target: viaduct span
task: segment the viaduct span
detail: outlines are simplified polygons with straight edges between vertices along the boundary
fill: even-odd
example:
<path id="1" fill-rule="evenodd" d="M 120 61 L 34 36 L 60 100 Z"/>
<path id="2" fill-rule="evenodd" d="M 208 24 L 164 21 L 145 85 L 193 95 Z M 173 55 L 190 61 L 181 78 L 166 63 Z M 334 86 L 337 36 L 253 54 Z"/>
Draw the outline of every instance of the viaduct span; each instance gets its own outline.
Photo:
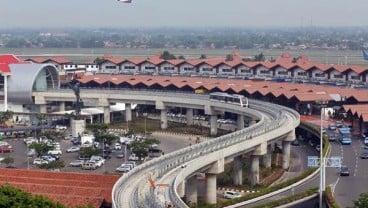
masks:
<path id="1" fill-rule="evenodd" d="M 271 145 L 277 141 L 282 141 L 283 157 L 283 168 L 288 169 L 290 157 L 290 144 L 295 138 L 295 128 L 300 124 L 300 118 L 298 113 L 288 108 L 273 104 L 249 99 L 249 108 L 210 100 L 208 95 L 202 95 L 182 93 L 147 91 L 81 89 L 81 97 L 85 102 L 104 107 L 104 121 L 108 124 L 110 120 L 109 103 L 121 102 L 126 103 L 126 119 L 131 121 L 131 108 L 129 103 L 154 105 L 161 110 L 161 129 L 167 129 L 167 107 L 182 107 L 187 108 L 187 120 L 189 124 L 193 121 L 193 109 L 203 109 L 206 114 L 211 116 L 210 125 L 212 135 L 217 135 L 217 114 L 224 112 L 231 112 L 238 115 L 238 124 L 236 132 L 191 146 L 154 159 L 139 166 L 121 177 L 115 185 L 113 191 L 113 207 L 164 207 L 166 202 L 169 201 L 178 207 L 189 207 L 180 197 L 186 196 L 186 202 L 197 203 L 197 184 L 196 173 L 205 173 L 206 181 L 206 191 L 205 202 L 212 204 L 216 203 L 216 175 L 224 171 L 224 164 L 233 160 L 234 169 L 233 178 L 234 184 L 238 185 L 242 184 L 242 154 L 251 153 L 251 185 L 259 183 L 259 165 L 261 156 L 266 167 L 271 167 Z M 50 101 L 74 101 L 74 94 L 69 90 L 50 90 L 43 92 L 33 92 L 34 102 L 41 106 L 41 113 L 44 105 Z M 154 181 L 170 184 L 164 191 L 152 190 L 148 182 L 149 177 Z M 251 126 L 244 128 L 244 118 L 249 118 Z"/>

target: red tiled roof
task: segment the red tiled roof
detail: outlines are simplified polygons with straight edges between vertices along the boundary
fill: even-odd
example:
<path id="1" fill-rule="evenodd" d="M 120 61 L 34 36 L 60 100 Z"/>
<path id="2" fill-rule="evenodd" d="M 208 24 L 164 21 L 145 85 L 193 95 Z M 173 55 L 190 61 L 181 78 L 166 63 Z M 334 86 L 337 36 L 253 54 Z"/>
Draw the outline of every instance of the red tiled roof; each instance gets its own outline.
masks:
<path id="1" fill-rule="evenodd" d="M 352 97 L 359 102 L 368 102 L 368 91 L 349 88 L 344 88 L 329 86 L 315 85 L 297 84 L 281 82 L 254 81 L 250 80 L 224 79 L 210 78 L 188 77 L 155 76 L 140 75 L 106 75 L 98 74 L 100 75 L 84 76 L 80 79 L 78 81 L 85 84 L 91 82 L 95 82 L 99 84 L 102 84 L 108 81 L 112 82 L 116 85 L 127 83 L 134 86 L 140 83 L 149 87 L 155 85 L 166 87 L 171 85 L 178 88 L 187 87 L 194 89 L 196 89 L 200 87 L 210 91 L 217 88 L 223 91 L 231 90 L 237 93 L 244 92 L 251 94 L 258 92 L 262 95 L 271 95 L 278 97 L 282 95 L 289 99 L 294 98 L 300 101 L 307 102 L 318 100 L 335 100 L 332 96 L 333 94 L 337 94 L 348 99 Z"/>
<path id="2" fill-rule="evenodd" d="M 49 61 L 51 61 L 55 62 L 59 64 L 65 64 L 72 63 L 71 61 L 65 58 L 61 57 L 54 57 L 47 59 L 42 62 L 45 63 Z"/>
<path id="3" fill-rule="evenodd" d="M 112 187 L 120 176 L 116 175 L 103 175 L 91 174 L 51 172 L 31 170 L 11 169 L 1 169 L 0 174 L 1 185 L 6 183 L 34 194 L 43 195 L 61 203 L 69 207 L 75 207 L 78 205 L 86 205 L 90 204 L 94 207 L 99 208 L 104 203 L 111 204 L 111 195 Z"/>
<path id="4" fill-rule="evenodd" d="M 25 59 L 25 61 L 30 61 L 36 63 L 43 63 L 46 59 L 42 57 L 35 57 L 31 58 Z"/>
<path id="5" fill-rule="evenodd" d="M 4 73 L 8 73 L 11 72 L 9 65 L 12 64 L 20 63 L 24 63 L 24 62 L 15 56 L 10 54 L 2 54 L 4 55 L 0 55 L 0 71 Z"/>

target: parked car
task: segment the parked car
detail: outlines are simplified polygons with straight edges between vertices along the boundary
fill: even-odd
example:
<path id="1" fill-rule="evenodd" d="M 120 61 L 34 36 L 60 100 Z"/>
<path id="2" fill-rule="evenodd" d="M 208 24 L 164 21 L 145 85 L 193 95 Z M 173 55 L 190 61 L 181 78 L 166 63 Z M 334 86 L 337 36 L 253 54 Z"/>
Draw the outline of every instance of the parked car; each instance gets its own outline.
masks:
<path id="1" fill-rule="evenodd" d="M 71 162 L 70 161 L 69 166 L 74 167 L 80 167 L 86 162 L 83 160 L 75 160 Z"/>
<path id="2" fill-rule="evenodd" d="M 125 173 L 130 171 L 132 168 L 132 166 L 127 164 L 123 164 L 117 168 L 116 169 L 117 172 L 121 172 Z"/>
<path id="3" fill-rule="evenodd" d="M 115 143 L 114 149 L 117 150 L 121 150 L 122 148 L 121 144 L 119 143 Z"/>
<path id="4" fill-rule="evenodd" d="M 224 198 L 227 199 L 232 199 L 237 198 L 242 196 L 237 192 L 233 191 L 225 191 L 223 195 Z"/>
<path id="5" fill-rule="evenodd" d="M 48 154 L 53 155 L 61 155 L 62 153 L 61 149 L 53 149 L 55 150 L 50 150 L 49 149 Z"/>
<path id="6" fill-rule="evenodd" d="M 348 167 L 344 165 L 345 166 L 341 166 L 340 171 L 340 176 L 349 176 L 350 174 L 349 168 Z"/>
<path id="7" fill-rule="evenodd" d="M 329 130 L 334 131 L 336 130 L 336 126 L 333 124 L 329 124 L 328 127 Z"/>
<path id="8" fill-rule="evenodd" d="M 368 151 L 365 151 L 361 153 L 360 156 L 361 159 L 368 159 Z"/>
<path id="9" fill-rule="evenodd" d="M 76 152 L 80 151 L 80 147 L 76 146 L 71 146 L 73 147 L 69 147 L 66 151 L 68 153 Z"/>
<path id="10" fill-rule="evenodd" d="M 34 165 L 48 164 L 50 162 L 41 158 L 35 158 L 33 162 Z"/>
<path id="11" fill-rule="evenodd" d="M 87 170 L 96 170 L 98 168 L 96 164 L 93 162 L 85 162 L 87 163 L 83 163 L 81 167 L 82 169 Z"/>
<path id="12" fill-rule="evenodd" d="M 364 138 L 364 142 L 363 140 L 364 145 L 368 146 L 368 137 Z"/>
<path id="13" fill-rule="evenodd" d="M 0 153 L 7 153 L 14 152 L 14 148 L 12 146 L 8 145 L 9 146 L 0 146 Z"/>

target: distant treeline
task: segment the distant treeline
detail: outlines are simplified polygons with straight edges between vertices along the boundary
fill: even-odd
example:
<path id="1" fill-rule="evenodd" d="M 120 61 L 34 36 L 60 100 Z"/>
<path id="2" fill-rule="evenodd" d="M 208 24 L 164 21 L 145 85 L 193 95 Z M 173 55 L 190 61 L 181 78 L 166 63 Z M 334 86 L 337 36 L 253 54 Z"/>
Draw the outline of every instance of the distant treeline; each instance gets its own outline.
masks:
<path id="1" fill-rule="evenodd" d="M 166 48 L 189 49 L 252 49 L 256 48 L 263 49 L 288 49 L 297 48 L 328 49 L 332 48 L 342 50 L 342 49 L 359 50 L 363 47 L 368 46 L 368 30 L 363 28 L 316 28 L 290 28 L 268 29 L 245 29 L 229 28 L 225 29 L 213 28 L 200 30 L 196 29 L 163 28 L 159 29 L 93 29 L 48 29 L 0 30 L 0 47 L 13 48 Z"/>

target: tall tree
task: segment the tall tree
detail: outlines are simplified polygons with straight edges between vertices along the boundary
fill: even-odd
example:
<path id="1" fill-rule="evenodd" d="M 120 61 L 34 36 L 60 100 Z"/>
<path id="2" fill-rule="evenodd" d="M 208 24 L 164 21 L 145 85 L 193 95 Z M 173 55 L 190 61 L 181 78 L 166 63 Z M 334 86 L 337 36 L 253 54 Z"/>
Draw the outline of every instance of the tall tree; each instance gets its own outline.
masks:
<path id="1" fill-rule="evenodd" d="M 357 200 L 353 200 L 354 208 L 367 208 L 368 206 L 368 194 L 367 192 L 365 193 L 361 193 L 359 198 Z"/>

